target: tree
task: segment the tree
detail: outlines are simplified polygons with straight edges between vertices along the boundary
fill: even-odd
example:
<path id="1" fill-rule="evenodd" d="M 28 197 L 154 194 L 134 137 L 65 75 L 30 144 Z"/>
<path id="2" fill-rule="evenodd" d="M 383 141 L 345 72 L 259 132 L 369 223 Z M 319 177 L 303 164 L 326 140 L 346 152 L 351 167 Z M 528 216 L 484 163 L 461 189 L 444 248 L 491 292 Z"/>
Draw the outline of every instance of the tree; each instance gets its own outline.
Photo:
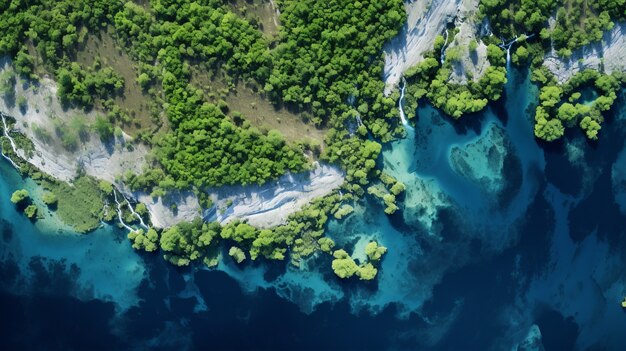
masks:
<path id="1" fill-rule="evenodd" d="M 387 248 L 383 246 L 379 246 L 377 242 L 376 241 L 372 241 L 365 246 L 365 253 L 370 261 L 379 261 L 383 255 L 387 252 Z"/>
<path id="2" fill-rule="evenodd" d="M 493 44 L 489 44 L 487 47 L 487 56 L 489 61 L 492 65 L 499 66 L 504 66 L 506 63 L 506 56 L 504 51 L 499 47 Z"/>
<path id="3" fill-rule="evenodd" d="M 22 95 L 19 95 L 17 98 L 17 104 L 21 112 L 24 113 L 26 110 L 28 106 L 28 103 L 26 97 Z"/>
<path id="4" fill-rule="evenodd" d="M 164 231 L 161 236 L 159 243 L 162 250 L 166 252 L 165 258 L 172 263 L 176 265 L 187 265 L 191 262 L 206 256 L 208 247 L 213 243 L 215 238 L 219 236 L 220 228 L 219 224 L 215 222 L 209 223 L 204 223 L 199 217 L 191 222 L 182 222 Z"/>
<path id="5" fill-rule="evenodd" d="M 548 141 L 553 141 L 563 136 L 564 132 L 564 128 L 560 120 L 556 119 L 552 119 L 548 120 L 544 118 L 536 119 L 536 123 L 534 129 L 535 136 L 541 139 Z"/>
<path id="6" fill-rule="evenodd" d="M 404 183 L 398 181 L 391 187 L 390 191 L 393 195 L 397 196 L 404 192 L 406 189 L 406 185 L 405 187 Z"/>
<path id="7" fill-rule="evenodd" d="M 114 129 L 113 125 L 108 118 L 101 116 L 97 116 L 94 123 L 92 127 L 97 133 L 102 141 L 107 141 L 113 138 L 114 133 Z"/>
<path id="8" fill-rule="evenodd" d="M 558 104 L 561 99 L 562 93 L 562 89 L 558 86 L 549 85 L 551 86 L 546 86 L 541 89 L 540 96 L 541 105 L 545 107 L 553 107 Z"/>
<path id="9" fill-rule="evenodd" d="M 21 190 L 16 190 L 12 195 L 10 201 L 14 204 L 18 206 L 21 206 L 30 201 L 30 195 L 28 191 L 24 189 L 19 189 Z"/>
<path id="10" fill-rule="evenodd" d="M 32 204 L 31 204 L 24 209 L 24 213 L 27 217 L 28 218 L 32 220 L 36 219 L 37 215 L 37 209 L 36 205 Z"/>
<path id="11" fill-rule="evenodd" d="M 360 280 L 372 280 L 376 277 L 378 270 L 371 263 L 367 263 L 358 267 L 358 271 L 355 273 L 359 276 Z"/>
<path id="12" fill-rule="evenodd" d="M 588 116 L 587 116 L 582 119 L 580 123 L 580 127 L 585 131 L 587 138 L 594 140 L 598 139 L 597 135 L 601 128 L 600 124 L 595 120 Z"/>
<path id="13" fill-rule="evenodd" d="M 469 43 L 468 48 L 471 54 L 472 52 L 472 54 L 476 53 L 476 51 L 478 47 L 478 41 L 477 43 L 476 39 L 471 39 Z"/>
<path id="14" fill-rule="evenodd" d="M 234 246 L 232 246 L 229 250 L 229 256 L 233 257 L 233 258 L 238 264 L 244 261 L 246 258 L 245 252 L 239 248 Z"/>
<path id="15" fill-rule="evenodd" d="M 528 60 L 529 56 L 529 53 L 526 47 L 522 45 L 517 48 L 513 55 L 512 59 L 515 64 L 520 65 L 524 63 Z"/>
<path id="16" fill-rule="evenodd" d="M 140 229 L 136 231 L 131 231 L 127 236 L 132 243 L 132 247 L 137 250 L 143 250 L 147 252 L 152 252 L 158 250 L 158 244 L 159 240 L 158 233 L 154 228 L 149 228 L 147 232 L 144 235 L 144 230 Z"/>
<path id="17" fill-rule="evenodd" d="M 106 181 L 102 180 L 97 184 L 99 185 L 99 189 L 106 195 L 110 195 L 113 191 L 113 185 Z"/>
<path id="18" fill-rule="evenodd" d="M 230 239 L 240 243 L 244 241 L 251 240 L 255 239 L 257 235 L 257 229 L 254 227 L 246 223 L 232 223 L 223 228 L 221 232 L 221 237 L 224 239 Z"/>
<path id="19" fill-rule="evenodd" d="M 507 81 L 506 74 L 506 70 L 501 67 L 489 66 L 479 81 L 479 85 L 480 85 L 482 89 L 482 93 L 490 100 L 494 101 L 499 99 L 504 85 Z"/>
<path id="20" fill-rule="evenodd" d="M 323 237 L 317 240 L 320 247 L 320 250 L 327 253 L 331 253 L 331 251 L 334 247 L 335 246 L 335 242 L 330 238 L 326 237 Z"/>
<path id="21" fill-rule="evenodd" d="M 558 108 L 557 117 L 562 121 L 568 123 L 572 121 L 577 117 L 579 112 L 575 106 L 569 103 L 565 102 Z"/>
<path id="22" fill-rule="evenodd" d="M 149 75 L 144 72 L 139 75 L 137 79 L 138 84 L 145 90 L 148 89 L 151 84 L 151 79 Z"/>
<path id="23" fill-rule="evenodd" d="M 341 219 L 348 215 L 354 211 L 354 208 L 351 206 L 347 204 L 346 204 L 342 206 L 334 213 L 334 217 L 337 219 Z"/>
<path id="24" fill-rule="evenodd" d="M 345 250 L 342 249 L 334 251 L 333 255 L 335 259 L 332 262 L 332 267 L 333 271 L 338 277 L 343 279 L 352 277 L 358 270 L 359 268 L 355 262 L 348 254 Z"/>
<path id="25" fill-rule="evenodd" d="M 141 216 L 147 215 L 149 212 L 145 204 L 141 202 L 135 206 L 135 212 Z"/>
<path id="26" fill-rule="evenodd" d="M 396 204 L 396 199 L 394 195 L 392 194 L 386 194 L 383 196 L 383 200 L 386 206 L 385 210 L 383 211 L 388 214 L 392 214 L 396 212 L 399 208 Z"/>

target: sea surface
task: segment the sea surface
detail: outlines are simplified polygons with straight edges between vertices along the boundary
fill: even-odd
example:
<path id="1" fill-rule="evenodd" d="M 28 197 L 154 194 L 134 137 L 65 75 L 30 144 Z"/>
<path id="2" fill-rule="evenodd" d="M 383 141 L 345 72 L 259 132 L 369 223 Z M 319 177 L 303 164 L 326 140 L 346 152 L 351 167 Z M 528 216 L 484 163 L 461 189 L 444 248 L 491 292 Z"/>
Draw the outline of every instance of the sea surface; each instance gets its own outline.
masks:
<path id="1" fill-rule="evenodd" d="M 171 267 L 159 255 L 134 253 L 122 230 L 108 225 L 86 236 L 64 228 L 50 212 L 34 225 L 15 210 L 9 199 L 14 190 L 25 187 L 35 194 L 40 191 L 32 181 L 22 179 L 3 159 L 0 169 L 0 349 L 156 349 L 441 350 L 626 350 L 626 313 L 619 304 L 626 295 L 626 101 L 624 91 L 607 117 L 598 142 L 588 142 L 576 128 L 568 131 L 565 140 L 552 144 L 538 143 L 533 136 L 533 114 L 538 90 L 529 82 L 527 71 L 513 71 L 509 75 L 504 98 L 484 111 L 453 122 L 425 102 L 421 104 L 405 139 L 385 145 L 379 166 L 408 185 L 406 194 L 399 198 L 400 210 L 388 217 L 378 200 L 368 197 L 352 203 L 356 211 L 341 221 L 330 221 L 327 234 L 355 257 L 363 257 L 363 247 L 372 238 L 388 248 L 375 282 L 341 281 L 332 274 L 328 255 L 314 256 L 298 270 L 282 263 L 258 262 L 238 266 L 226 258 L 216 270 Z"/>

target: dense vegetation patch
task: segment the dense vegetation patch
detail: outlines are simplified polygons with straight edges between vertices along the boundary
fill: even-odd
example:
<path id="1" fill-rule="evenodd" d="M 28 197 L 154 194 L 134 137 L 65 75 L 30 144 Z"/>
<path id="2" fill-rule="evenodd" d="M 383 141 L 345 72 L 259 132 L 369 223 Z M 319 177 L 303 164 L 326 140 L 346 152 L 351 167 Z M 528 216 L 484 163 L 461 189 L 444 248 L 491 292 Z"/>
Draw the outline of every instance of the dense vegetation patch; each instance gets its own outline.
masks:
<path id="1" fill-rule="evenodd" d="M 333 253 L 332 269 L 339 278 L 346 279 L 354 276 L 358 276 L 360 280 L 371 280 L 375 278 L 378 272 L 377 266 L 380 260 L 387 250 L 387 248 L 383 246 L 379 246 L 377 242 L 373 241 L 366 245 L 365 250 L 367 261 L 359 264 L 343 249 L 337 250 Z"/>
<path id="2" fill-rule="evenodd" d="M 77 232 L 86 233 L 95 229 L 100 226 L 104 210 L 104 195 L 100 190 L 97 181 L 91 178 L 85 177 L 80 177 L 71 184 L 61 182 L 45 180 L 41 180 L 44 188 L 56 197 L 56 212 L 61 220 L 74 228 Z"/>
<path id="3" fill-rule="evenodd" d="M 503 86 L 507 82 L 505 65 L 506 61 L 504 51 L 493 43 L 489 43 L 487 50 L 490 65 L 477 82 L 470 78 L 466 84 L 455 84 L 449 83 L 454 58 L 449 57 L 441 63 L 442 51 L 445 50 L 443 36 L 438 36 L 435 42 L 434 50 L 425 54 L 422 62 L 405 72 L 407 86 L 405 94 L 406 99 L 405 108 L 409 117 L 414 115 L 418 100 L 426 96 L 432 104 L 457 120 L 465 114 L 479 111 L 486 107 L 488 102 L 498 100 L 501 96 Z"/>
<path id="4" fill-rule="evenodd" d="M 479 3 L 482 14 L 487 16 L 495 34 L 499 37 L 509 39 L 522 34 L 538 33 L 548 49 L 552 44 L 559 55 L 567 57 L 571 55 L 573 50 L 601 39 L 604 31 L 611 29 L 616 21 L 626 20 L 626 5 L 624 0 L 566 0 L 562 1 L 552 0 L 527 1 L 521 0 L 510 1 L 505 0 L 484 0 Z M 556 20 L 552 28 L 548 28 L 548 20 L 552 15 Z"/>
<path id="5" fill-rule="evenodd" d="M 233 184 L 263 183 L 288 171 L 300 171 L 306 168 L 306 162 L 301 150 L 288 146 L 278 133 L 262 134 L 248 126 L 237 126 L 225 114 L 228 110 L 227 105 L 219 106 L 204 101 L 202 92 L 190 84 L 190 68 L 187 61 L 202 61 L 209 67 L 222 69 L 235 75 L 244 75 L 262 79 L 268 75 L 269 48 L 259 32 L 246 21 L 231 13 L 217 1 L 202 3 L 186 1 L 161 1 L 152 3 L 150 10 L 129 2 L 125 4 L 123 10 L 115 15 L 115 25 L 118 37 L 130 47 L 131 55 L 140 62 L 142 82 L 159 81 L 163 88 L 166 112 L 172 126 L 173 131 L 157 142 L 157 159 L 165 172 L 155 171 L 137 179 L 129 180 L 133 188 L 158 187 L 162 192 L 174 188 L 198 187 Z"/>
<path id="6" fill-rule="evenodd" d="M 543 84 L 539 94 L 540 103 L 536 109 L 534 134 L 539 138 L 548 141 L 552 141 L 564 136 L 565 128 L 578 125 L 589 139 L 597 140 L 601 125 L 604 120 L 603 113 L 609 110 L 617 97 L 617 93 L 621 86 L 626 80 L 626 75 L 617 73 L 610 75 L 600 73 L 594 70 L 585 70 L 577 73 L 567 82 L 562 85 L 557 84 L 555 79 L 544 69 L 534 71 L 533 78 Z M 584 99 L 583 92 L 597 94 L 597 97 Z"/>
<path id="7" fill-rule="evenodd" d="M 360 117 L 376 137 L 386 139 L 391 131 L 391 125 L 385 118 L 397 118 L 396 114 L 392 113 L 393 101 L 383 96 L 382 67 L 381 49 L 384 43 L 394 37 L 406 19 L 402 0 L 364 1 L 357 2 L 346 0 L 325 1 L 307 0 L 286 0 L 280 2 L 282 14 L 281 18 L 282 24 L 280 35 L 281 42 L 273 52 L 273 66 L 265 87 L 270 96 L 311 113 L 315 122 L 319 124 L 326 122 L 336 128 L 343 129 L 345 111 L 352 111 Z"/>

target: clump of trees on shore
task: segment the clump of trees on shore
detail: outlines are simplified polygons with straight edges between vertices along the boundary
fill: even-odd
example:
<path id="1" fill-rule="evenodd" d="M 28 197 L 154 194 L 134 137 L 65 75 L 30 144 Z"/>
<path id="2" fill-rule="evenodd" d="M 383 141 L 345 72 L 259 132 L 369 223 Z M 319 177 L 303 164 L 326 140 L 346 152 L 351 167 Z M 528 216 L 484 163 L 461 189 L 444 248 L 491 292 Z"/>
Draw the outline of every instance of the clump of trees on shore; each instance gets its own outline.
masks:
<path id="1" fill-rule="evenodd" d="M 544 69 L 542 73 L 537 73 L 533 76 L 538 80 L 542 80 L 543 85 L 540 91 L 539 98 L 540 102 L 536 109 L 534 134 L 537 138 L 547 141 L 553 141 L 560 138 L 564 135 L 566 128 L 578 125 L 589 139 L 597 140 L 601 125 L 604 120 L 603 113 L 610 109 L 617 97 L 617 93 L 621 86 L 626 80 L 626 76 L 619 73 L 608 75 L 589 69 L 577 73 L 564 84 L 558 84 L 554 78 Z M 598 96 L 588 101 L 583 101 L 582 91 L 596 91 Z"/>
<path id="2" fill-rule="evenodd" d="M 366 245 L 365 252 L 368 261 L 357 264 L 353 258 L 343 249 L 336 250 L 333 254 L 332 268 L 335 274 L 340 278 L 345 279 L 350 278 L 353 276 L 358 276 L 360 280 L 371 280 L 375 278 L 378 272 L 376 267 L 379 263 L 382 257 L 386 253 L 387 248 L 383 246 L 379 246 L 375 240 Z"/>

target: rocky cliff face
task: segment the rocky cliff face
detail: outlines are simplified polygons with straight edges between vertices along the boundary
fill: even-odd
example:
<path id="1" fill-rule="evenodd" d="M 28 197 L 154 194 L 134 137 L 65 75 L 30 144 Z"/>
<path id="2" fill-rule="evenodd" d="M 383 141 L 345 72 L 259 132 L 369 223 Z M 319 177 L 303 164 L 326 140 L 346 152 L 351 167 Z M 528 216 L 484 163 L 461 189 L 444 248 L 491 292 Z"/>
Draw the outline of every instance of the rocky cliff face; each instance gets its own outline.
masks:
<path id="1" fill-rule="evenodd" d="M 250 224 L 259 227 L 269 227 L 285 223 L 289 215 L 295 213 L 315 198 L 323 197 L 342 185 L 344 181 L 344 173 L 334 166 L 316 164 L 315 168 L 311 171 L 298 174 L 287 174 L 275 181 L 271 181 L 263 185 L 233 186 L 224 186 L 216 189 L 212 189 L 208 192 L 215 205 L 204 214 L 205 219 L 222 223 L 227 223 L 236 219 L 245 220 Z"/>
<path id="2" fill-rule="evenodd" d="M 330 193 L 343 184 L 345 177 L 344 172 L 333 166 L 316 164 L 314 170 L 297 174 L 287 174 L 274 181 L 270 181 L 263 185 L 230 186 L 208 189 L 207 193 L 210 197 L 214 205 L 203 213 L 196 195 L 191 192 L 181 192 L 173 191 L 164 197 L 154 198 L 143 192 L 133 193 L 125 189 L 126 196 L 135 198 L 146 205 L 150 214 L 151 221 L 155 227 L 162 228 L 170 227 L 182 221 L 190 221 L 198 217 L 202 217 L 208 221 L 216 221 L 223 224 L 236 220 L 246 221 L 252 225 L 264 228 L 284 224 L 289 216 L 302 208 L 315 198 L 322 197 Z"/>
<path id="3" fill-rule="evenodd" d="M 574 74 L 585 69 L 591 68 L 609 74 L 615 71 L 619 71 L 626 72 L 626 23 L 617 23 L 611 31 L 606 32 L 601 42 L 592 43 L 573 52 L 572 56 L 568 58 L 561 58 L 557 56 L 555 52 L 549 53 L 545 59 L 544 64 L 556 77 L 559 83 L 563 83 L 570 79 Z"/>

